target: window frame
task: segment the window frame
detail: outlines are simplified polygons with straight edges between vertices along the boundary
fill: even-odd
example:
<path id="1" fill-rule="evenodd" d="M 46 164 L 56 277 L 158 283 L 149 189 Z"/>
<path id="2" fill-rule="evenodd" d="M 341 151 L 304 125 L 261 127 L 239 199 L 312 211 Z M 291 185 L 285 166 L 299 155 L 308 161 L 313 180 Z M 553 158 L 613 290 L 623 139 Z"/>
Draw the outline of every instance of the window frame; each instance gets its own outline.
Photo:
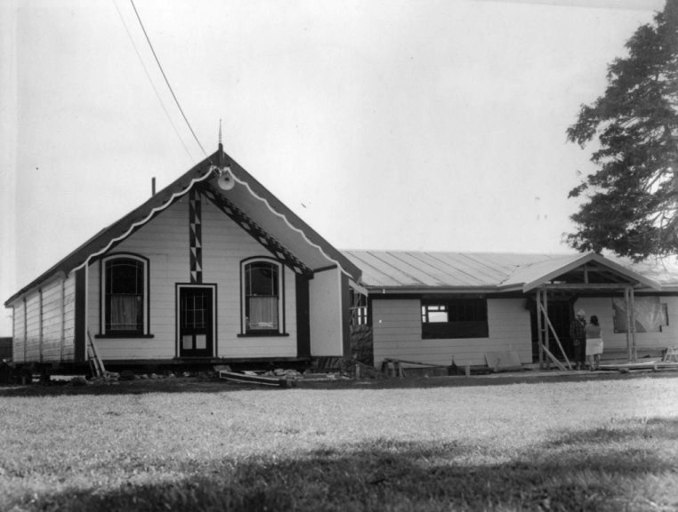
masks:
<path id="1" fill-rule="evenodd" d="M 670 323 L 668 302 L 661 301 L 664 297 L 660 295 L 636 295 L 634 298 L 634 304 L 635 308 L 634 315 L 636 319 L 636 325 L 634 331 L 637 333 L 660 333 L 664 332 L 664 328 L 669 327 Z M 661 321 L 656 329 L 648 330 L 643 326 L 642 322 L 638 322 L 638 303 L 649 300 L 653 299 L 659 309 L 659 313 L 661 316 Z M 625 310 L 620 310 L 615 303 L 615 297 L 613 297 L 611 302 L 612 310 L 612 318 L 613 332 L 616 334 L 627 334 L 628 328 Z M 623 316 L 620 317 L 616 316 L 623 311 Z"/>
<path id="2" fill-rule="evenodd" d="M 264 337 L 287 336 L 285 321 L 285 278 L 284 280 L 285 267 L 281 262 L 273 258 L 260 256 L 243 259 L 240 264 L 240 304 L 241 308 L 240 323 L 240 332 L 239 337 Z M 247 268 L 256 263 L 265 263 L 269 264 L 277 269 L 277 283 L 278 305 L 277 311 L 278 317 L 278 325 L 277 329 L 249 329 L 247 318 L 247 304 L 248 296 L 246 295 L 247 287 Z"/>
<path id="3" fill-rule="evenodd" d="M 446 297 L 425 297 L 420 300 L 420 311 L 421 333 L 422 339 L 474 339 L 489 338 L 489 324 L 487 298 L 478 296 L 468 297 Z M 429 313 L 447 313 L 447 321 L 429 321 Z M 471 319 L 461 320 L 450 320 L 451 313 L 458 317 L 471 317 Z"/>
<path id="4" fill-rule="evenodd" d="M 115 253 L 100 259 L 100 321 L 98 338 L 135 338 L 154 337 L 149 333 L 150 319 L 150 263 L 149 259 L 140 255 L 131 253 Z M 111 330 L 107 318 L 109 305 L 108 282 L 108 267 L 117 260 L 131 260 L 141 265 L 143 275 L 141 279 L 143 288 L 142 303 L 142 322 L 140 328 L 135 330 Z"/>

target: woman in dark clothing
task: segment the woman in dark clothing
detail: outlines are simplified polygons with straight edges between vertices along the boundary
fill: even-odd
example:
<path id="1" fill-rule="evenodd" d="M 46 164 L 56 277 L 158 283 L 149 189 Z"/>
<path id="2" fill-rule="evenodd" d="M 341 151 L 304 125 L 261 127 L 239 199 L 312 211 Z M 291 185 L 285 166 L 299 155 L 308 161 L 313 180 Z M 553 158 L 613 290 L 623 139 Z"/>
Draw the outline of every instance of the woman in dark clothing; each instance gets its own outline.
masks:
<path id="1" fill-rule="evenodd" d="M 574 348 L 574 358 L 576 365 L 576 369 L 580 370 L 584 367 L 585 361 L 586 331 L 585 311 L 580 309 L 576 314 L 575 318 L 570 325 L 570 334 Z"/>

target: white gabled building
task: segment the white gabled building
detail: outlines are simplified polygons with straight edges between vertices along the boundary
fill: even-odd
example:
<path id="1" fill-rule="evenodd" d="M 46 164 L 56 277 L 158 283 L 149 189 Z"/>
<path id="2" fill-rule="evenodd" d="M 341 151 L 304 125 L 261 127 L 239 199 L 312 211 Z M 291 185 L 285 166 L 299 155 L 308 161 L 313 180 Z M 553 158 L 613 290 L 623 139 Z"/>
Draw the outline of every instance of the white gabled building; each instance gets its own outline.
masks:
<path id="1" fill-rule="evenodd" d="M 316 356 L 349 356 L 349 284 L 360 280 L 360 270 L 222 151 L 221 143 L 218 150 L 143 204 L 86 242 L 7 300 L 5 306 L 13 309 L 13 361 L 20 364 L 80 364 L 86 362 L 88 334 L 93 338 L 103 361 L 124 364 L 159 364 L 164 362 L 201 361 L 205 362 L 303 360 Z"/>

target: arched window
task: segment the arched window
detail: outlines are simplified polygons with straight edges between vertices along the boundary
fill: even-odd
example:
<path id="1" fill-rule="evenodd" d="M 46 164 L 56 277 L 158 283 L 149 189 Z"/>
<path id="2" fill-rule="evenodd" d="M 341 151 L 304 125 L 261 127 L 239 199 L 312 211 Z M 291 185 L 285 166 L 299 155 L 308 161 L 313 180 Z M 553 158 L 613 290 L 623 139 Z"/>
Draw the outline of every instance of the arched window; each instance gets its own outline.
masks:
<path id="1" fill-rule="evenodd" d="M 282 275 L 283 269 L 280 263 L 271 260 L 257 259 L 243 262 L 242 274 L 243 318 L 244 333 L 261 335 L 281 333 L 283 329 L 282 320 L 283 303 L 282 282 Z"/>
<path id="2" fill-rule="evenodd" d="M 147 303 L 148 299 L 147 284 L 147 260 L 131 255 L 116 255 L 105 259 L 103 263 L 102 288 L 102 299 L 103 334 L 108 335 L 141 335 L 145 334 L 147 322 Z"/>

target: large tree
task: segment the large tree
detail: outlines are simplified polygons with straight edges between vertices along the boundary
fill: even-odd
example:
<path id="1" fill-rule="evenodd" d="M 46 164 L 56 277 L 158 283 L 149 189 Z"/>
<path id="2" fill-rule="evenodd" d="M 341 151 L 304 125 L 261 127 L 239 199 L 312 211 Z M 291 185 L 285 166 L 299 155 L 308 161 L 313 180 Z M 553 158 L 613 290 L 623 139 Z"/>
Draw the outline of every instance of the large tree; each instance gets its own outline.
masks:
<path id="1" fill-rule="evenodd" d="M 569 193 L 569 197 L 585 197 L 577 214 L 572 215 L 577 231 L 568 235 L 568 243 L 578 250 L 599 252 L 604 249 L 638 260 L 654 255 L 678 254 L 678 0 L 667 0 L 664 10 L 656 14 L 652 23 L 640 27 L 626 44 L 628 55 L 613 61 L 608 68 L 608 85 L 604 94 L 592 103 L 581 107 L 577 122 L 567 130 L 568 139 L 584 147 L 593 141 L 595 148 L 591 160 L 598 169 Z"/>

